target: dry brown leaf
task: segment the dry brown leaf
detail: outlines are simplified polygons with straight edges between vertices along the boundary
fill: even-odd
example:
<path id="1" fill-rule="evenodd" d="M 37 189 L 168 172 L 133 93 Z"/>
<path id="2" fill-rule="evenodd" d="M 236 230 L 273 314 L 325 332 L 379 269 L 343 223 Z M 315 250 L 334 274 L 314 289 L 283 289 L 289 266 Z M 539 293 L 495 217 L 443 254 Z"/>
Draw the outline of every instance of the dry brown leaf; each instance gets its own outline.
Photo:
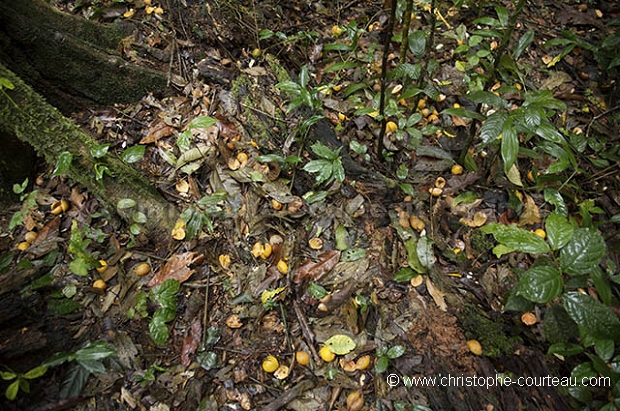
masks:
<path id="1" fill-rule="evenodd" d="M 447 305 L 445 301 L 445 294 L 438 289 L 434 285 L 428 276 L 426 279 L 426 286 L 429 293 L 440 310 L 446 312 L 447 310 Z"/>
<path id="2" fill-rule="evenodd" d="M 187 252 L 182 254 L 176 254 L 169 259 L 161 270 L 157 272 L 149 282 L 147 287 L 151 288 L 158 285 L 171 278 L 176 280 L 182 283 L 188 279 L 196 270 L 189 268 L 189 265 L 202 258 L 202 254 L 195 255 L 197 254 L 194 252 Z"/>
<path id="3" fill-rule="evenodd" d="M 341 252 L 337 250 L 330 250 L 318 255 L 318 261 L 307 260 L 300 266 L 296 269 L 293 278 L 293 282 L 296 284 L 300 284 L 303 280 L 308 279 L 315 281 L 330 271 L 339 262 Z"/>
<path id="4" fill-rule="evenodd" d="M 162 138 L 170 136 L 173 132 L 175 128 L 168 126 L 164 121 L 160 121 L 150 127 L 146 136 L 140 140 L 139 144 L 148 144 L 153 143 L 157 141 Z"/>
<path id="5" fill-rule="evenodd" d="M 523 211 L 519 219 L 518 225 L 522 226 L 541 223 L 541 221 L 539 209 L 536 205 L 532 197 L 526 194 L 523 204 Z"/>
<path id="6" fill-rule="evenodd" d="M 202 337 L 202 325 L 200 319 L 194 319 L 189 330 L 188 334 L 184 337 L 181 349 L 181 361 L 183 366 L 188 367 L 191 363 L 191 356 L 195 353 L 197 349 L 200 344 Z"/>

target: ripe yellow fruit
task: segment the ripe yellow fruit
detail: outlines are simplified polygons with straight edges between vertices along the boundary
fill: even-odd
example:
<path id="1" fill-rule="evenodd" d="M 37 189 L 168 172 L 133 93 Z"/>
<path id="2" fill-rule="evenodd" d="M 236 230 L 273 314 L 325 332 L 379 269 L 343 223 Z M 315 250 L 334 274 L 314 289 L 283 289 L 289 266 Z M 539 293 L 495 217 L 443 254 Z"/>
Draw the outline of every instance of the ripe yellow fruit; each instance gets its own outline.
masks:
<path id="1" fill-rule="evenodd" d="M 247 163 L 248 159 L 249 159 L 247 154 L 243 152 L 239 152 L 236 157 L 239 162 L 243 165 L 246 163 Z"/>
<path id="2" fill-rule="evenodd" d="M 279 367 L 279 363 L 276 357 L 270 355 L 266 357 L 262 363 L 262 367 L 264 371 L 268 373 L 272 373 L 276 371 Z"/>
<path id="3" fill-rule="evenodd" d="M 451 174 L 456 175 L 461 175 L 463 172 L 464 171 L 463 166 L 462 166 L 459 164 L 454 164 L 451 168 Z"/>
<path id="4" fill-rule="evenodd" d="M 364 404 L 364 397 L 362 391 L 353 391 L 347 395 L 346 401 L 347 411 L 357 411 L 361 410 Z"/>
<path id="5" fill-rule="evenodd" d="M 441 189 L 445 187 L 446 183 L 446 182 L 445 178 L 441 177 L 438 177 L 435 181 L 435 187 L 436 187 Z"/>
<path id="6" fill-rule="evenodd" d="M 54 215 L 58 215 L 68 210 L 69 208 L 69 204 L 66 200 L 62 199 L 63 200 L 55 201 L 51 206 L 51 213 Z"/>
<path id="7" fill-rule="evenodd" d="M 411 216 L 410 220 L 409 220 L 411 228 L 419 232 L 421 232 L 425 227 L 425 223 L 418 217 L 414 215 L 415 216 Z"/>
<path id="8" fill-rule="evenodd" d="M 281 260 L 279 260 L 277 264 L 277 268 L 279 272 L 283 274 L 287 274 L 288 272 L 288 265 L 285 261 Z"/>
<path id="9" fill-rule="evenodd" d="M 275 199 L 271 199 L 271 203 L 272 207 L 275 211 L 278 211 L 282 209 L 283 208 L 283 204 L 279 202 L 279 201 Z"/>
<path id="10" fill-rule="evenodd" d="M 453 106 L 454 108 L 458 108 L 457 109 L 461 107 L 459 103 L 454 103 Z"/>
<path id="11" fill-rule="evenodd" d="M 33 231 L 28 231 L 24 236 L 24 240 L 29 243 L 32 244 L 37 239 L 38 235 L 37 233 Z"/>
<path id="12" fill-rule="evenodd" d="M 259 258 L 264 252 L 264 246 L 262 243 L 258 242 L 256 242 L 253 247 L 251 251 L 251 253 L 255 258 Z"/>
<path id="13" fill-rule="evenodd" d="M 93 288 L 100 290 L 105 290 L 107 285 L 105 281 L 101 279 L 99 279 L 93 282 Z"/>
<path id="14" fill-rule="evenodd" d="M 468 342 L 467 340 L 467 345 L 471 353 L 475 354 L 476 355 L 480 355 L 482 352 L 482 347 L 480 343 L 476 340 L 469 340 Z"/>
<path id="15" fill-rule="evenodd" d="M 295 355 L 296 361 L 299 365 L 305 366 L 309 364 L 310 360 L 310 355 L 305 351 L 297 351 Z"/>
<path id="16" fill-rule="evenodd" d="M 547 238 L 546 237 L 546 231 L 540 228 L 534 231 L 534 233 L 543 239 Z"/>
<path id="17" fill-rule="evenodd" d="M 326 362 L 331 362 L 335 360 L 336 355 L 328 346 L 324 345 L 325 346 L 322 346 L 319 352 L 319 356 Z"/>
<path id="18" fill-rule="evenodd" d="M 343 32 L 343 30 L 340 26 L 334 25 L 331 29 L 331 34 L 336 37 L 340 36 Z"/>
<path id="19" fill-rule="evenodd" d="M 309 247 L 314 250 L 318 250 L 322 248 L 323 246 L 323 240 L 320 238 L 314 237 L 309 240 Z"/>
<path id="20" fill-rule="evenodd" d="M 140 263 L 136 268 L 136 275 L 139 276 L 144 276 L 150 273 L 151 269 L 150 265 L 146 263 Z"/>
<path id="21" fill-rule="evenodd" d="M 251 53 L 251 55 L 255 58 L 257 58 L 261 56 L 262 54 L 262 50 L 259 48 L 254 48 Z"/>
<path id="22" fill-rule="evenodd" d="M 371 360 L 370 355 L 365 355 L 357 359 L 356 364 L 356 368 L 359 370 L 365 370 L 370 364 Z"/>
<path id="23" fill-rule="evenodd" d="M 100 267 L 97 267 L 96 270 L 97 272 L 101 274 L 101 273 L 105 272 L 108 266 L 107 261 L 103 260 L 99 260 Z"/>
<path id="24" fill-rule="evenodd" d="M 29 242 L 25 241 L 24 242 L 20 242 L 17 246 L 17 249 L 21 251 L 24 251 L 29 248 L 30 244 Z"/>
<path id="25" fill-rule="evenodd" d="M 284 380 L 286 378 L 290 375 L 290 369 L 288 366 L 284 365 L 280 365 L 275 371 L 273 376 L 280 380 Z"/>
<path id="26" fill-rule="evenodd" d="M 441 196 L 442 192 L 442 189 L 437 187 L 433 187 L 429 189 L 429 192 L 432 196 L 437 197 Z"/>
<path id="27" fill-rule="evenodd" d="M 270 257 L 272 253 L 273 249 L 272 245 L 269 243 L 265 243 L 260 257 L 263 259 L 266 259 Z"/>
<path id="28" fill-rule="evenodd" d="M 392 133 L 398 130 L 398 126 L 395 122 L 391 121 L 390 121 L 386 123 L 386 133 Z"/>
<path id="29" fill-rule="evenodd" d="M 536 315 L 530 312 L 522 313 L 521 320 L 525 325 L 530 326 L 536 324 L 537 320 Z"/>

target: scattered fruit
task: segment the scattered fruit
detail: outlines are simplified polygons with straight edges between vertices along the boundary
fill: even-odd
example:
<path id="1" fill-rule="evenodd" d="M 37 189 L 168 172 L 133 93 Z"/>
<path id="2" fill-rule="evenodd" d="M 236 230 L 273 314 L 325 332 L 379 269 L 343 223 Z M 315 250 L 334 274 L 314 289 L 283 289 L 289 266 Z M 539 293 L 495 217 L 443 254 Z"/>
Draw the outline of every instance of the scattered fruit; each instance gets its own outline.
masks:
<path id="1" fill-rule="evenodd" d="M 365 355 L 360 357 L 359 357 L 356 362 L 356 366 L 357 370 L 365 370 L 370 365 L 371 361 L 370 355 Z"/>
<path id="2" fill-rule="evenodd" d="M 297 351 L 295 355 L 296 362 L 301 365 L 304 366 L 308 365 L 310 361 L 310 355 L 305 351 Z"/>
<path id="3" fill-rule="evenodd" d="M 463 172 L 464 171 L 463 166 L 462 166 L 459 164 L 454 164 L 451 168 L 451 174 L 454 175 L 461 175 Z"/>
<path id="4" fill-rule="evenodd" d="M 219 254 L 218 260 L 221 267 L 225 269 L 228 269 L 231 263 L 231 259 L 230 255 L 226 254 L 221 254 L 220 256 Z"/>
<path id="5" fill-rule="evenodd" d="M 58 215 L 68 210 L 69 208 L 69 204 L 66 200 L 62 199 L 62 200 L 55 201 L 51 206 L 51 213 L 54 215 Z"/>
<path id="6" fill-rule="evenodd" d="M 252 57 L 257 58 L 261 56 L 262 54 L 262 50 L 259 48 L 254 48 L 251 53 Z"/>
<path id="7" fill-rule="evenodd" d="M 546 233 L 544 229 L 539 228 L 535 230 L 534 233 L 543 239 L 547 238 L 546 237 Z"/>
<path id="8" fill-rule="evenodd" d="M 410 214 L 405 211 L 401 211 L 400 213 L 399 211 L 398 221 L 399 225 L 404 228 L 407 229 L 411 227 L 410 224 Z"/>
<path id="9" fill-rule="evenodd" d="M 322 346 L 319 352 L 319 356 L 326 362 L 333 362 L 336 356 L 335 354 L 328 346 L 324 345 L 325 346 Z"/>
<path id="10" fill-rule="evenodd" d="M 285 365 L 281 365 L 275 370 L 274 374 L 275 378 L 280 379 L 278 380 L 283 380 L 289 376 L 290 374 L 290 368 Z"/>
<path id="11" fill-rule="evenodd" d="M 442 192 L 442 189 L 437 187 L 433 187 L 429 189 L 429 192 L 432 196 L 437 197 L 441 196 Z"/>
<path id="12" fill-rule="evenodd" d="M 185 238 L 186 234 L 185 229 L 184 231 L 185 223 L 183 220 L 178 220 L 175 224 L 175 225 L 172 231 L 172 237 L 177 240 L 182 240 Z"/>
<path id="13" fill-rule="evenodd" d="M 309 240 L 309 244 L 310 248 L 314 250 L 318 250 L 322 248 L 323 246 L 323 240 L 320 238 L 314 237 Z"/>
<path id="14" fill-rule="evenodd" d="M 422 275 L 416 275 L 415 277 L 411 278 L 410 283 L 412 287 L 417 287 L 421 285 L 424 281 L 424 279 Z"/>
<path id="15" fill-rule="evenodd" d="M 262 243 L 258 242 L 256 242 L 253 247 L 251 251 L 251 253 L 254 257 L 255 258 L 259 258 L 264 252 L 264 246 Z"/>
<path id="16" fill-rule="evenodd" d="M 362 392 L 356 390 L 348 394 L 346 399 L 347 411 L 358 411 L 363 408 L 364 402 L 364 397 Z"/>
<path id="17" fill-rule="evenodd" d="M 150 273 L 151 269 L 150 265 L 146 263 L 140 263 L 136 268 L 136 275 L 139 276 L 144 276 Z"/>
<path id="18" fill-rule="evenodd" d="M 231 157 L 227 160 L 227 165 L 230 170 L 234 171 L 238 170 L 241 166 L 241 162 L 235 158 Z"/>
<path id="19" fill-rule="evenodd" d="M 154 9 L 154 13 L 158 15 L 162 15 L 164 12 L 163 8 L 158 6 Z"/>
<path id="20" fill-rule="evenodd" d="M 421 232 L 425 227 L 425 223 L 418 216 L 412 215 L 409 221 L 411 228 L 419 232 Z"/>
<path id="21" fill-rule="evenodd" d="M 105 290 L 107 285 L 105 281 L 101 279 L 99 279 L 93 282 L 93 288 L 97 289 L 98 290 Z"/>
<path id="22" fill-rule="evenodd" d="M 386 124 L 386 133 L 389 134 L 395 132 L 397 129 L 398 131 L 398 126 L 395 122 L 391 121 L 388 121 Z"/>
<path id="23" fill-rule="evenodd" d="M 331 34 L 336 37 L 340 36 L 343 32 L 343 30 L 340 26 L 334 25 L 331 29 Z"/>
<path id="24" fill-rule="evenodd" d="M 246 164 L 249 158 L 247 154 L 244 152 L 239 152 L 236 157 L 239 162 L 240 162 L 242 166 Z"/>
<path id="25" fill-rule="evenodd" d="M 102 259 L 99 261 L 100 266 L 96 268 L 96 271 L 101 274 L 101 273 L 105 272 L 108 266 L 107 261 Z"/>
<path id="26" fill-rule="evenodd" d="M 340 366 L 345 372 L 352 373 L 356 371 L 357 370 L 355 362 L 351 360 L 347 361 L 346 359 L 342 358 L 340 361 Z"/>
<path id="27" fill-rule="evenodd" d="M 281 260 L 279 260 L 277 264 L 277 268 L 280 273 L 283 274 L 287 274 L 288 272 L 288 265 L 285 261 Z"/>
<path id="28" fill-rule="evenodd" d="M 21 251 L 24 251 L 29 248 L 30 244 L 29 242 L 25 241 L 24 242 L 20 242 L 17 246 L 17 249 Z"/>
<path id="29" fill-rule="evenodd" d="M 469 340 L 468 342 L 467 340 L 467 345 L 471 353 L 475 355 L 480 355 L 482 352 L 482 347 L 480 343 L 476 340 Z"/>
<path id="30" fill-rule="evenodd" d="M 270 355 L 266 357 L 262 363 L 262 367 L 264 371 L 268 373 L 272 373 L 276 371 L 279 367 L 280 366 L 278 361 L 276 357 Z"/>
<path id="31" fill-rule="evenodd" d="M 241 320 L 237 314 L 234 314 L 229 316 L 226 320 L 226 324 L 229 328 L 234 329 L 242 328 L 243 324 Z"/>
<path id="32" fill-rule="evenodd" d="M 446 182 L 445 178 L 441 177 L 438 177 L 435 181 L 435 187 L 439 188 L 441 189 L 445 187 L 446 183 Z"/>
<path id="33" fill-rule="evenodd" d="M 420 99 L 417 104 L 417 108 L 420 110 L 424 109 L 426 107 L 427 103 L 426 99 Z"/>
<path id="34" fill-rule="evenodd" d="M 272 245 L 269 243 L 265 243 L 267 244 L 264 244 L 262 253 L 261 253 L 260 257 L 265 260 L 271 256 L 273 249 Z"/>
<path id="35" fill-rule="evenodd" d="M 531 312 L 524 312 L 521 317 L 521 321 L 527 326 L 531 326 L 537 323 L 537 320 L 536 315 Z"/>
<path id="36" fill-rule="evenodd" d="M 453 108 L 457 108 L 457 109 L 461 107 L 460 104 L 455 102 L 453 105 Z"/>
<path id="37" fill-rule="evenodd" d="M 283 204 L 279 202 L 279 201 L 275 199 L 271 199 L 271 203 L 272 207 L 275 211 L 279 211 L 283 208 Z"/>
<path id="38" fill-rule="evenodd" d="M 38 235 L 37 233 L 33 231 L 28 231 L 24 236 L 24 240 L 29 243 L 32 244 L 37 239 Z"/>

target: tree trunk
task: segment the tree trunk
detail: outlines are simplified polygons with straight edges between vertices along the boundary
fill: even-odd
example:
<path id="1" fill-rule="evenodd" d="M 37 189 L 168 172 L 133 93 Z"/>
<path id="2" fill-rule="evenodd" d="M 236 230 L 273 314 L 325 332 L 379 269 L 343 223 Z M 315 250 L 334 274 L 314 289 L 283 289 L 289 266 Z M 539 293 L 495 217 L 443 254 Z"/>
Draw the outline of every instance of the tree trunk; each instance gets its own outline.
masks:
<path id="1" fill-rule="evenodd" d="M 142 211 L 148 217 L 144 227 L 155 244 L 164 245 L 170 241 L 170 232 L 178 216 L 178 212 L 174 206 L 166 202 L 141 174 L 109 153 L 104 158 L 93 159 L 90 151 L 97 143 L 76 125 L 65 117 L 55 108 L 50 105 L 12 72 L 0 63 L 0 79 L 8 80 L 15 88 L 5 90 L 0 96 L 0 132 L 10 133 L 33 146 L 39 155 L 50 164 L 55 164 L 62 152 L 71 152 L 73 160 L 67 174 L 72 179 L 85 187 L 112 210 L 116 210 L 121 217 L 131 222 L 134 211 Z M 108 167 L 114 177 L 105 176 L 100 182 L 96 180 L 95 165 Z M 119 200 L 128 198 L 135 201 L 137 206 L 129 209 L 116 209 Z"/>

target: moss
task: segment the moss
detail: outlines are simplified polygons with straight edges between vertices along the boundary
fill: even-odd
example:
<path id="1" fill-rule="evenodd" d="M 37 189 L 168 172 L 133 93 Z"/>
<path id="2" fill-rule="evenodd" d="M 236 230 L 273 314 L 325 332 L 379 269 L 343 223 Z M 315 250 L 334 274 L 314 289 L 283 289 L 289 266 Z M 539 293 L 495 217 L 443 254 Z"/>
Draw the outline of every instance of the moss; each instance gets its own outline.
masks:
<path id="1" fill-rule="evenodd" d="M 515 344 L 519 342 L 519 338 L 508 336 L 504 330 L 504 325 L 500 319 L 494 320 L 482 313 L 479 308 L 467 304 L 458 315 L 469 338 L 478 340 L 481 344 L 483 348 L 483 354 L 490 357 L 496 357 L 502 355 L 509 355 L 513 353 Z"/>

